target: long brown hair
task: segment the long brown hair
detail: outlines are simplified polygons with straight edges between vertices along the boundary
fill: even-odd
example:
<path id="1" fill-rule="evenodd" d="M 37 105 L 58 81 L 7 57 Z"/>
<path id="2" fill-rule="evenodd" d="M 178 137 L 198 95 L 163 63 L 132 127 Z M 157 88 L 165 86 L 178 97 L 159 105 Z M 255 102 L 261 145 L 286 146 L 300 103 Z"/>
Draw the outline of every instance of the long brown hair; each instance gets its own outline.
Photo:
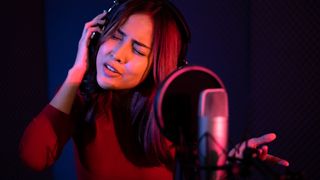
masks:
<path id="1" fill-rule="evenodd" d="M 172 3 L 166 0 L 128 0 L 120 5 L 115 12 L 101 37 L 97 46 L 98 47 L 116 31 L 131 15 L 139 13 L 145 13 L 150 14 L 153 19 L 154 25 L 154 30 L 150 61 L 152 64 L 151 70 L 144 81 L 136 87 L 130 90 L 121 91 L 103 90 L 99 87 L 96 81 L 96 77 L 95 61 L 97 50 L 92 56 L 90 67 L 82 84 L 81 92 L 87 99 L 88 111 L 87 116 L 88 121 L 94 120 L 94 111 L 99 94 L 104 93 L 112 94 L 112 114 L 118 139 L 121 147 L 126 157 L 135 164 L 140 166 L 154 166 L 163 163 L 168 167 L 172 165 L 173 159 L 169 153 L 170 147 L 168 147 L 165 139 L 161 134 L 155 120 L 152 106 L 154 99 L 155 92 L 160 83 L 172 72 L 177 69 L 178 61 L 185 57 L 186 49 L 186 44 L 189 40 L 189 30 L 181 14 Z M 110 96 L 103 96 L 108 98 L 106 101 L 110 100 Z"/>

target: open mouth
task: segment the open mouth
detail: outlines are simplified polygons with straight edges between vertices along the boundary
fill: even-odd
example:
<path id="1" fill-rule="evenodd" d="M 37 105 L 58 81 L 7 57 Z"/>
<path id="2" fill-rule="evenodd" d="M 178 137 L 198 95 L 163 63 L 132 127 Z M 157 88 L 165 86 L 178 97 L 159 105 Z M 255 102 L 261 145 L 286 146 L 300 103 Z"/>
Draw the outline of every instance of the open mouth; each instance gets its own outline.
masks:
<path id="1" fill-rule="evenodd" d="M 118 70 L 108 64 L 104 64 L 105 68 L 114 73 L 116 73 L 121 74 L 117 71 Z"/>

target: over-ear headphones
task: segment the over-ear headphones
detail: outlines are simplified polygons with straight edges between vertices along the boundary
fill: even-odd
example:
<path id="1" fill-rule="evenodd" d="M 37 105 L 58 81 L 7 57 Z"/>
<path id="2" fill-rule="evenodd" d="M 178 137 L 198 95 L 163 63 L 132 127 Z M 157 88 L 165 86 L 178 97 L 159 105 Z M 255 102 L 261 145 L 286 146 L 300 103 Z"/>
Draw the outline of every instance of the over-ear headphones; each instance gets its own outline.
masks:
<path id="1" fill-rule="evenodd" d="M 119 7 L 120 1 L 118 0 L 114 0 L 113 3 L 113 4 L 108 10 L 104 10 L 105 13 L 106 11 L 106 14 L 103 19 L 105 19 L 105 23 L 103 25 L 99 25 L 99 28 L 100 26 L 101 30 L 104 30 L 110 21 L 111 17 L 113 13 L 117 7 L 118 5 Z M 101 35 L 101 34 L 97 32 L 93 32 L 90 38 L 91 38 L 90 43 L 90 49 L 91 53 L 93 53 L 95 48 L 96 48 L 96 46 Z"/>
<path id="2" fill-rule="evenodd" d="M 188 46 L 189 40 L 190 42 L 191 34 L 189 28 L 184 17 L 174 4 L 168 0 L 158 0 L 165 4 L 168 8 L 170 8 L 173 13 L 174 18 L 177 26 L 181 35 L 181 48 L 178 59 L 177 68 L 181 68 L 189 63 L 188 62 L 186 58 L 186 57 Z M 101 29 L 107 28 L 106 27 L 118 11 L 121 6 L 125 3 L 129 1 L 127 0 L 114 0 L 112 6 L 107 10 L 105 18 L 106 19 L 105 24 L 101 26 Z M 91 47 L 95 48 L 100 35 L 100 34 L 96 32 L 92 34 L 91 39 Z"/>

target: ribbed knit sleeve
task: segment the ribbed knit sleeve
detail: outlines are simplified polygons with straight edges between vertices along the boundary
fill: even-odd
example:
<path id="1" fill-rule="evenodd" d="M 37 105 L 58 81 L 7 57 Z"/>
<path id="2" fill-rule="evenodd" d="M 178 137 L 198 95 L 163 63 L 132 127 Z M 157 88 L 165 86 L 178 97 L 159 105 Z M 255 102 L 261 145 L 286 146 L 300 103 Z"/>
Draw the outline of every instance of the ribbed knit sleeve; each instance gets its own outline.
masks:
<path id="1" fill-rule="evenodd" d="M 69 115 L 63 112 L 48 104 L 42 110 L 28 125 L 24 132 L 20 142 L 19 148 L 20 156 L 23 162 L 29 167 L 35 170 L 40 171 L 45 169 L 50 166 L 58 159 L 61 152 L 64 146 L 73 134 L 75 126 L 75 120 L 74 115 Z"/>

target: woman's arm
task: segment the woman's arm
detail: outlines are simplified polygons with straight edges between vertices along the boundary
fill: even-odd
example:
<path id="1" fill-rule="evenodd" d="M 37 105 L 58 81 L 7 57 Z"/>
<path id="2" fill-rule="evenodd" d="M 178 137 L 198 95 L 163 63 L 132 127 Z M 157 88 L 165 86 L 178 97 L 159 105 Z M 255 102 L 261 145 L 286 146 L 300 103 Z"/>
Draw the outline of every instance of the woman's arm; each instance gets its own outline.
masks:
<path id="1" fill-rule="evenodd" d="M 82 34 L 81 38 L 79 41 L 77 54 L 75 62 L 72 68 L 69 70 L 68 75 L 64 83 L 50 103 L 51 105 L 65 113 L 69 114 L 71 110 L 74 99 L 77 91 L 80 85 L 86 71 L 87 71 L 89 62 L 89 46 L 91 38 L 90 38 L 93 32 L 97 32 L 102 33 L 99 25 L 106 23 L 103 19 L 106 15 L 105 11 L 100 14 L 90 21 L 85 24 Z"/>
<path id="2" fill-rule="evenodd" d="M 67 77 L 65 81 L 49 104 L 51 105 L 57 109 L 67 114 L 70 114 L 71 109 L 77 92 L 78 90 L 86 70 L 85 68 L 74 67 L 69 70 Z"/>
<path id="3" fill-rule="evenodd" d="M 25 164 L 35 170 L 42 170 L 53 164 L 60 154 L 65 144 L 72 135 L 75 124 L 75 118 L 71 115 L 71 111 L 78 107 L 75 101 L 80 84 L 88 67 L 88 49 L 92 32 L 96 31 L 101 33 L 101 31 L 98 25 L 104 23 L 104 20 L 100 19 L 105 16 L 105 12 L 95 17 L 94 19 L 85 24 L 81 38 L 79 42 L 77 56 L 74 65 L 69 71 L 67 76 L 63 84 L 50 102 L 30 123 L 25 130 L 20 142 L 20 156 Z"/>
<path id="4" fill-rule="evenodd" d="M 63 147 L 70 137 L 73 132 L 74 125 L 74 121 L 71 116 L 63 112 L 48 104 L 28 125 L 20 141 L 19 152 L 20 150 L 20 156 L 23 163 L 32 169 L 39 171 L 43 170 L 52 165 L 58 158 L 61 152 Z"/>

